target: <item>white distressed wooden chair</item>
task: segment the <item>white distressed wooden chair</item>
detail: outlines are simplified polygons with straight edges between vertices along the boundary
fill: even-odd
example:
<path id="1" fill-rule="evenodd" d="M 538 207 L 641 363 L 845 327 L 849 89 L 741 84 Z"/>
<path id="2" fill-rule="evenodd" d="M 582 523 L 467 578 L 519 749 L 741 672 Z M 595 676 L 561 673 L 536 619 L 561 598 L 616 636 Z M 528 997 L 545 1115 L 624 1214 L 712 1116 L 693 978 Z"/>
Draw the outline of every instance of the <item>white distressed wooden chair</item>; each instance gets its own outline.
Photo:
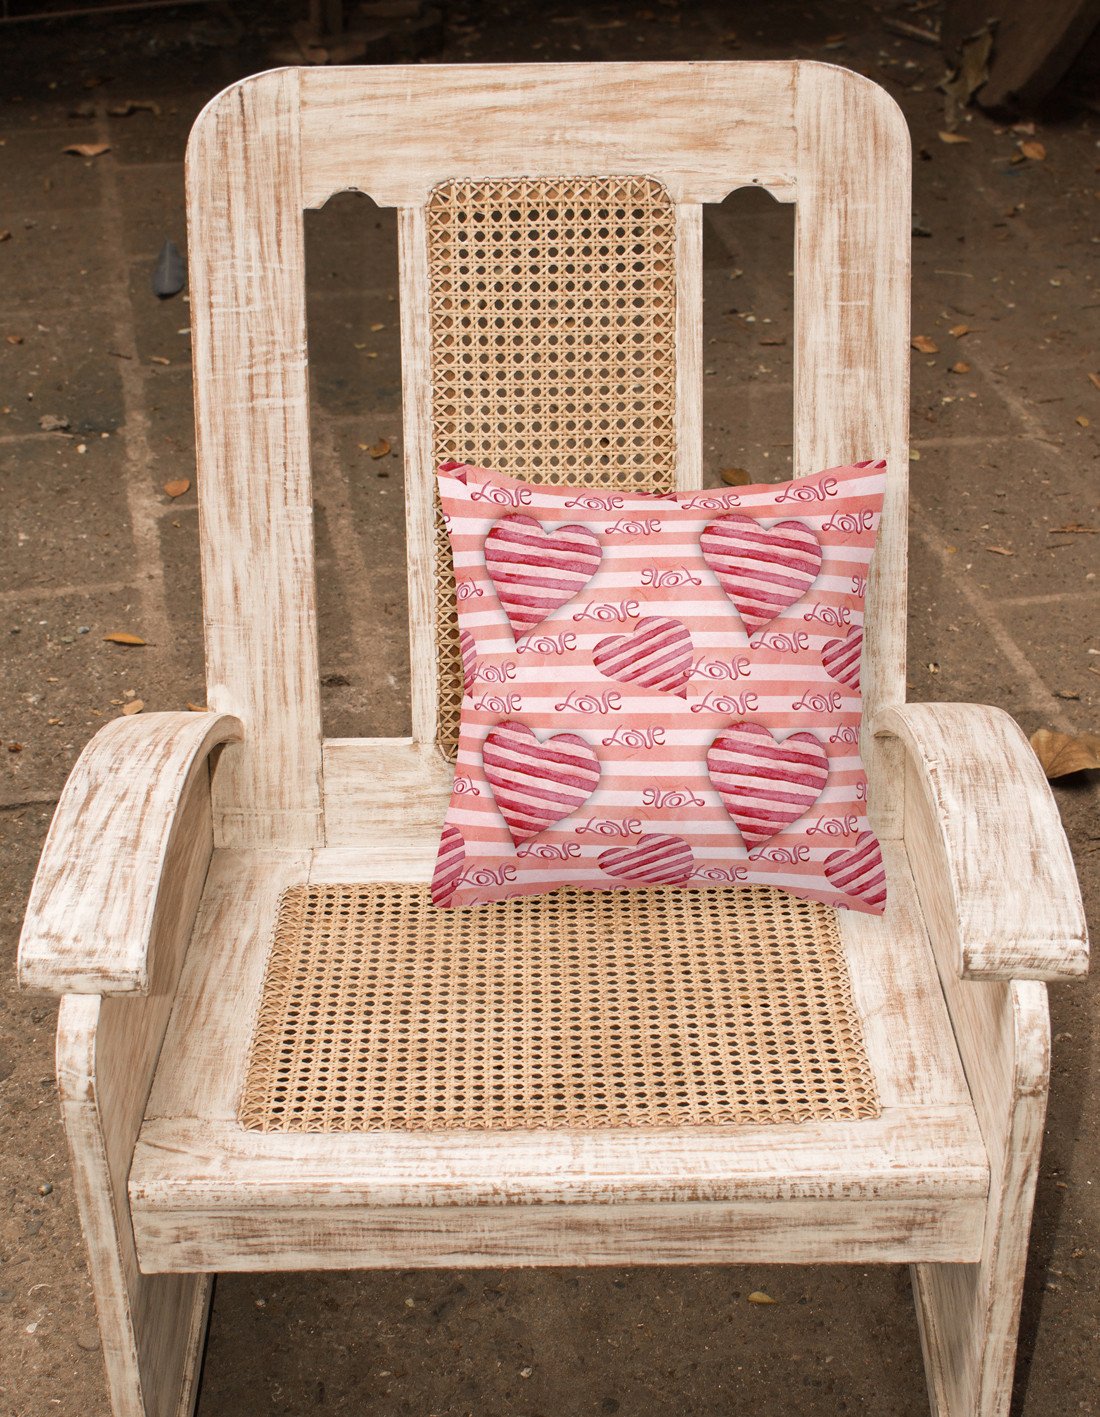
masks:
<path id="1" fill-rule="evenodd" d="M 197 122 L 188 154 L 193 331 L 210 714 L 148 714 L 109 723 L 85 750 L 64 791 L 45 847 L 20 944 L 22 984 L 61 995 L 57 1071 L 116 1417 L 167 1417 L 191 1406 L 214 1271 L 479 1265 L 779 1262 L 911 1262 L 933 1409 L 943 1417 L 994 1417 L 1007 1411 L 1049 1069 L 1046 981 L 1081 976 L 1088 962 L 1080 898 L 1054 800 L 1021 732 L 996 708 L 904 703 L 909 253 L 909 140 L 899 109 L 873 82 L 822 63 L 727 63 L 285 70 L 252 77 L 216 97 Z M 434 460 L 455 450 L 529 475 L 701 482 L 701 209 L 750 183 L 796 205 L 795 472 L 886 456 L 891 483 L 869 598 L 863 749 L 892 892 L 885 918 L 843 913 L 839 929 L 880 1109 L 865 1119 L 644 1128 L 306 1131 L 244 1126 L 238 1114 L 273 925 L 282 891 L 303 882 L 416 883 L 428 880 L 449 783 L 455 695 L 433 528 Z M 412 738 L 325 741 L 320 718 L 309 444 L 302 214 L 341 189 L 358 189 L 399 214 L 412 651 Z M 667 248 L 659 261 L 675 356 L 644 394 L 644 458 L 605 393 L 568 425 L 550 419 L 556 456 L 499 403 L 486 421 L 476 401 L 496 395 L 462 353 L 463 290 L 446 243 L 476 220 L 507 221 L 518 178 L 533 208 L 524 220 L 593 220 L 583 193 L 639 204 L 637 216 Z"/>

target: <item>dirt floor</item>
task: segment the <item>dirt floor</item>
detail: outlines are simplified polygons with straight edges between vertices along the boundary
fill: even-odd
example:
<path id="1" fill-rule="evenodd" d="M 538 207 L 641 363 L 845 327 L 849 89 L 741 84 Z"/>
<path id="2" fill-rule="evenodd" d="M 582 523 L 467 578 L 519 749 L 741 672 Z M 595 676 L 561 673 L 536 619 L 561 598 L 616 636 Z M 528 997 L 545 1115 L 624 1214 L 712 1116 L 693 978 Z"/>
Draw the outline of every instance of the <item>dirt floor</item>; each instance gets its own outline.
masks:
<path id="1" fill-rule="evenodd" d="M 94 729 L 134 699 L 161 710 L 203 701 L 194 489 L 170 499 L 163 484 L 194 477 L 187 296 L 159 302 L 150 291 L 150 269 L 165 238 L 184 244 L 181 159 L 189 126 L 206 99 L 239 75 L 273 65 L 303 7 L 274 2 L 0 30 L 0 985 L 0 1414 L 108 1413 L 103 1366 L 51 1072 L 55 1003 L 15 992 L 16 933 L 42 839 L 64 778 Z M 975 113 L 946 144 L 938 51 L 885 29 L 882 15 L 928 16 L 922 7 L 811 1 L 797 4 L 472 3 L 450 5 L 441 61 L 812 57 L 854 67 L 882 83 L 902 104 L 914 134 L 914 330 L 939 348 L 913 356 L 911 698 L 999 703 L 1025 728 L 1100 729 L 1097 538 L 1054 529 L 1098 524 L 1096 255 L 1099 120 L 1075 111 L 1036 125 L 1045 157 L 1021 155 L 1023 135 Z M 228 1276 L 218 1282 L 199 1406 L 201 1417 L 325 1411 L 446 1417 L 837 1413 L 917 1417 L 928 1409 L 906 1272 L 855 1267 Z M 331 734 L 401 732 L 408 718 L 401 576 L 401 460 L 393 214 L 350 195 L 307 217 L 326 730 Z M 1051 990 L 1055 1048 L 1050 1107 L 1026 1289 L 1014 1413 L 1031 1417 L 1100 1412 L 1100 1136 L 1093 1078 L 1098 989 L 1094 983 Z M 790 344 L 790 271 L 791 210 L 750 192 L 706 214 L 707 457 L 711 471 L 733 462 L 765 481 L 789 466 Z M 1095 921 L 1100 872 L 1096 782 L 1070 779 L 1055 788 Z M 150 642 L 137 651 L 103 641 L 121 629 Z M 65 154 L 70 143 L 111 145 L 96 158 Z M 385 437 L 394 454 L 376 461 L 363 449 Z M 766 1308 L 746 1301 L 759 1288 L 780 1302 Z"/>

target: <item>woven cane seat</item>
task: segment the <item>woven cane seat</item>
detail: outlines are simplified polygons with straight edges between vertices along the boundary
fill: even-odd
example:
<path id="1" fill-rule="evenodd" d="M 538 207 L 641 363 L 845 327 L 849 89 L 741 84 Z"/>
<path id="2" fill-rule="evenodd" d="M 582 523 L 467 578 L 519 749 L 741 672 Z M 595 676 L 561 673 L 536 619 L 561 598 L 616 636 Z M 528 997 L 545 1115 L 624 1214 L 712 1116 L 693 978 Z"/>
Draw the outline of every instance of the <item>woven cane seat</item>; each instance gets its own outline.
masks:
<path id="1" fill-rule="evenodd" d="M 596 892 L 570 890 L 463 911 L 439 911 L 421 885 L 349 885 L 292 886 L 281 899 L 239 1115 L 246 1128 L 287 1132 L 645 1127 L 869 1118 L 880 1112 L 833 910 L 771 889 L 678 889 Z"/>

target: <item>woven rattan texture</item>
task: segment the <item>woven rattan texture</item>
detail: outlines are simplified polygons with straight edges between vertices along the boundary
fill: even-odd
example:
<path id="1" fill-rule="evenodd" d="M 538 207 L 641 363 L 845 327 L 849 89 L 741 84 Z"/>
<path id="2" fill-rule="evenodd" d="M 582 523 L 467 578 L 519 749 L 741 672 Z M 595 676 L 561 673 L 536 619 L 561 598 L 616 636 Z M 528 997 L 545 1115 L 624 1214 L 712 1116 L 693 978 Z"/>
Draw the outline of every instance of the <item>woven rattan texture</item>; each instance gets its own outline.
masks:
<path id="1" fill-rule="evenodd" d="M 434 461 L 456 459 L 491 468 L 528 481 L 663 491 L 672 488 L 675 450 L 675 208 L 661 183 L 646 177 L 451 182 L 434 189 L 427 206 Z M 439 668 L 439 748 L 451 758 L 457 751 L 462 682 L 450 547 L 437 510 L 436 597 Z"/>
<path id="2" fill-rule="evenodd" d="M 320 885 L 293 887 L 281 900 L 239 1116 L 246 1128 L 286 1132 L 354 1132 L 387 1130 L 647 1127 L 866 1118 L 880 1110 L 833 911 L 767 888 L 729 890 L 668 888 L 607 892 L 564 891 L 465 911 L 437 911 L 426 887 L 410 885 Z"/>

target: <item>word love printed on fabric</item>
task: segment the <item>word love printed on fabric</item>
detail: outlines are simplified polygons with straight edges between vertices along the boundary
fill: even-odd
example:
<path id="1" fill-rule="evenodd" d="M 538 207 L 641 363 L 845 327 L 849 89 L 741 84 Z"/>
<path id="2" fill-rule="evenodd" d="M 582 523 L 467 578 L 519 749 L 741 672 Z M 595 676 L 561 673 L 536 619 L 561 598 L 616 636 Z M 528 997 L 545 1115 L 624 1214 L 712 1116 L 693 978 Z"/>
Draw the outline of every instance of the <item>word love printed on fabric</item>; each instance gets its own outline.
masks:
<path id="1" fill-rule="evenodd" d="M 660 495 L 620 492 L 609 498 L 569 486 L 532 486 L 474 466 L 447 463 L 440 470 L 440 493 L 454 559 L 464 692 L 456 774 L 431 890 L 436 906 L 461 908 L 566 886 L 597 890 L 651 886 L 722 889 L 763 883 L 833 905 L 880 913 L 887 898 L 882 852 L 867 819 L 868 783 L 859 755 L 864 601 L 885 486 L 884 463 L 853 464 L 782 484 Z"/>

